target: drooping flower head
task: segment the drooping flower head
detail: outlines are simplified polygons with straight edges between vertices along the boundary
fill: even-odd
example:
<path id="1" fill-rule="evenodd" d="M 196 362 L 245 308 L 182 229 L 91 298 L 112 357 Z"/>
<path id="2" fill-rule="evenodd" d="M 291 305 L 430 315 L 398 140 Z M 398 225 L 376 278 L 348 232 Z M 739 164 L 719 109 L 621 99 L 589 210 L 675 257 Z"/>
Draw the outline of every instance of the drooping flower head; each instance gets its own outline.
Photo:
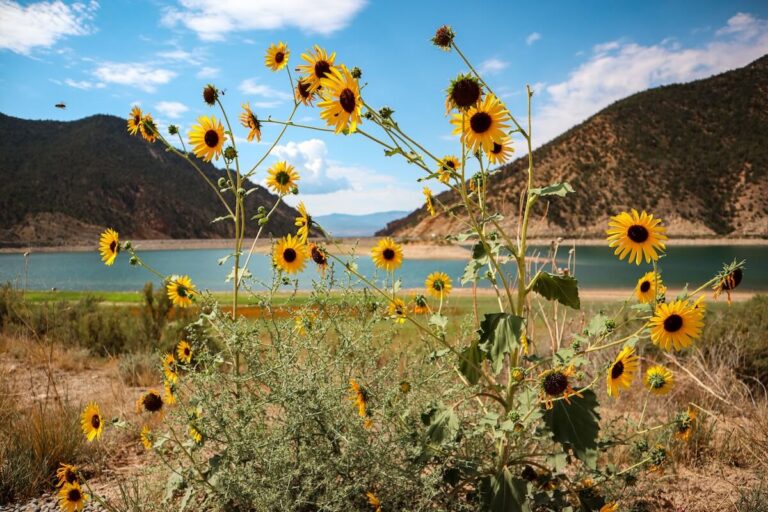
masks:
<path id="1" fill-rule="evenodd" d="M 147 425 L 143 425 L 141 430 L 140 437 L 142 444 L 146 450 L 151 450 L 153 445 L 153 435 L 151 429 Z"/>
<path id="2" fill-rule="evenodd" d="M 328 253 L 326 248 L 318 244 L 312 243 L 308 245 L 310 258 L 313 260 L 320 270 L 321 274 L 324 275 L 328 264 Z"/>
<path id="3" fill-rule="evenodd" d="M 451 122 L 455 126 L 453 134 L 458 134 L 471 152 L 481 149 L 487 153 L 492 151 L 495 143 L 502 143 L 508 128 L 507 122 L 510 118 L 509 113 L 504 105 L 492 94 L 488 94 L 476 105 L 468 109 L 466 113 L 462 112 L 454 115 Z"/>
<path id="4" fill-rule="evenodd" d="M 666 293 L 666 287 L 663 285 L 661 276 L 657 273 L 652 271 L 647 273 L 638 280 L 635 290 L 635 294 L 639 302 L 646 304 L 655 302 Z"/>
<path id="5" fill-rule="evenodd" d="M 266 184 L 273 192 L 283 195 L 290 193 L 293 189 L 297 187 L 297 182 L 301 179 L 293 166 L 284 161 L 279 161 L 268 170 L 268 175 L 266 179 Z"/>
<path id="6" fill-rule="evenodd" d="M 298 227 L 297 236 L 302 244 L 307 244 L 312 222 L 312 218 L 308 213 L 302 200 L 297 206 L 300 216 L 295 219 L 295 226 Z"/>
<path id="7" fill-rule="evenodd" d="M 288 234 L 276 243 L 273 250 L 273 264 L 278 268 L 290 274 L 297 273 L 303 270 L 307 258 L 306 245 L 301 243 L 298 237 L 294 237 Z"/>
<path id="8" fill-rule="evenodd" d="M 405 303 L 402 299 L 398 298 L 390 299 L 387 311 L 389 317 L 395 321 L 395 322 L 400 324 L 404 323 L 407 317 L 407 307 Z"/>
<path id="9" fill-rule="evenodd" d="M 219 92 L 217 88 L 212 84 L 208 84 L 204 87 L 202 95 L 205 103 L 209 106 L 215 106 L 216 102 L 219 97 Z"/>
<path id="10" fill-rule="evenodd" d="M 660 226 L 661 219 L 654 219 L 653 215 L 648 214 L 644 211 L 639 213 L 633 208 L 630 213 L 624 212 L 612 217 L 609 223 L 609 228 L 606 232 L 608 235 L 609 247 L 615 248 L 615 253 L 621 261 L 629 254 L 628 263 L 634 262 L 639 265 L 643 257 L 647 263 L 658 260 L 660 253 L 664 252 L 667 238 L 665 234 L 666 228 Z"/>
<path id="11" fill-rule="evenodd" d="M 735 288 L 739 286 L 743 279 L 744 261 L 736 263 L 735 259 L 732 263 L 724 265 L 722 271 L 717 276 L 718 279 L 712 287 L 714 292 L 713 296 L 716 300 L 722 292 L 726 292 L 727 297 L 729 305 L 732 299 L 731 293 Z"/>
<path id="12" fill-rule="evenodd" d="M 438 299 L 446 298 L 451 293 L 452 287 L 452 280 L 445 272 L 434 272 L 429 275 L 425 281 L 425 286 L 429 294 Z"/>
<path id="13" fill-rule="evenodd" d="M 177 364 L 176 360 L 172 353 L 168 353 L 163 356 L 162 363 L 164 375 L 167 380 L 174 383 L 178 381 Z"/>
<path id="14" fill-rule="evenodd" d="M 423 194 L 425 198 L 425 205 L 427 209 L 431 216 L 435 216 L 436 213 L 433 202 L 433 196 L 431 191 L 426 185 L 423 189 Z"/>
<path id="15" fill-rule="evenodd" d="M 283 69 L 288 63 L 290 52 L 285 43 L 280 42 L 277 44 L 271 44 L 266 53 L 265 58 L 265 66 L 273 71 L 277 71 Z"/>
<path id="16" fill-rule="evenodd" d="M 185 275 L 186 276 L 172 276 L 166 286 L 167 295 L 174 306 L 181 307 L 187 307 L 192 305 L 192 299 L 197 293 L 196 288 L 189 277 Z"/>
<path id="17" fill-rule="evenodd" d="M 372 250 L 372 259 L 377 268 L 383 269 L 389 272 L 393 271 L 401 266 L 403 259 L 403 253 L 401 245 L 397 243 L 389 236 L 380 240 Z"/>
<path id="18" fill-rule="evenodd" d="M 411 311 L 415 314 L 422 314 L 428 312 L 429 310 L 427 298 L 424 294 L 413 294 L 411 305 Z"/>
<path id="19" fill-rule="evenodd" d="M 254 115 L 248 103 L 242 104 L 243 111 L 240 115 L 241 126 L 249 129 L 249 132 L 246 139 L 250 142 L 256 137 L 257 142 L 261 140 L 261 124 L 256 115 Z"/>
<path id="20" fill-rule="evenodd" d="M 82 413 L 80 421 L 82 430 L 89 442 L 93 441 L 101 436 L 103 431 L 104 425 L 103 419 L 100 414 L 100 410 L 98 405 L 90 401 Z"/>
<path id="21" fill-rule="evenodd" d="M 192 151 L 198 157 L 209 163 L 214 156 L 217 159 L 221 156 L 224 143 L 227 139 L 224 133 L 224 129 L 222 123 L 213 116 L 209 117 L 205 116 L 198 117 L 198 124 L 194 125 L 188 136 L 189 143 L 192 147 Z"/>
<path id="22" fill-rule="evenodd" d="M 320 116 L 325 120 L 327 125 L 334 126 L 334 131 L 338 134 L 345 130 L 351 133 L 355 132 L 358 125 L 361 121 L 361 115 L 363 102 L 360 93 L 358 81 L 352 77 L 348 69 L 343 65 L 338 68 L 332 68 L 325 78 L 321 79 L 323 101 L 318 103 L 318 108 L 322 109 Z"/>
<path id="23" fill-rule="evenodd" d="M 315 96 L 314 92 L 310 90 L 311 88 L 311 82 L 307 79 L 301 78 L 297 80 L 297 84 L 294 93 L 296 101 L 300 102 L 306 106 L 311 106 Z"/>
<path id="24" fill-rule="evenodd" d="M 151 115 L 152 114 L 145 114 L 140 123 L 140 133 L 144 140 L 148 142 L 153 143 L 157 140 L 158 133 L 159 133 L 156 125 Z"/>
<path id="25" fill-rule="evenodd" d="M 190 425 L 189 424 L 188 430 L 188 434 L 191 439 L 197 444 L 199 444 L 202 442 L 203 438 L 202 434 L 194 426 Z"/>
<path id="26" fill-rule="evenodd" d="M 136 135 L 139 131 L 141 126 L 142 114 L 140 107 L 134 106 L 131 111 L 128 118 L 127 123 L 127 128 L 128 132 L 132 135 Z"/>
<path id="27" fill-rule="evenodd" d="M 364 419 L 364 427 L 369 429 L 372 425 L 371 414 L 368 407 L 369 403 L 369 392 L 354 379 L 350 379 L 350 399 L 354 402 L 357 407 L 359 416 Z"/>
<path id="28" fill-rule="evenodd" d="M 618 397 L 620 389 L 628 389 L 631 385 L 634 374 L 638 369 L 639 365 L 639 360 L 638 356 L 634 355 L 634 348 L 628 346 L 623 348 L 607 371 L 606 381 L 608 395 L 614 397 Z"/>
<path id="29" fill-rule="evenodd" d="M 120 250 L 119 234 L 114 230 L 110 228 L 104 231 L 100 236 L 99 245 L 99 250 L 102 260 L 107 266 L 111 266 L 114 262 Z"/>
<path id="30" fill-rule="evenodd" d="M 177 392 L 176 384 L 166 379 L 163 384 L 164 388 L 163 400 L 165 404 L 169 405 L 173 405 L 177 403 L 177 397 L 176 390 Z"/>
<path id="31" fill-rule="evenodd" d="M 674 350 L 681 350 L 690 346 L 700 336 L 703 325 L 703 317 L 704 309 L 687 300 L 678 300 L 669 304 L 663 303 L 658 305 L 654 314 L 649 323 L 652 342 L 667 351 Z"/>
<path id="32" fill-rule="evenodd" d="M 672 388 L 674 384 L 674 378 L 672 372 L 663 366 L 659 365 L 655 365 L 646 371 L 645 380 L 644 382 L 650 393 L 657 395 L 662 395 L 668 393 Z"/>
<path id="33" fill-rule="evenodd" d="M 675 437 L 685 442 L 689 441 L 693 429 L 697 414 L 696 415 L 696 410 L 689 406 L 687 410 L 678 414 L 675 419 Z"/>
<path id="34" fill-rule="evenodd" d="M 306 75 L 302 79 L 307 81 L 309 86 L 309 92 L 313 93 L 323 86 L 321 84 L 321 79 L 326 78 L 333 68 L 336 55 L 335 52 L 330 55 L 323 49 L 315 44 L 313 51 L 304 53 L 300 56 L 306 63 L 297 67 L 297 70 Z"/>
<path id="35" fill-rule="evenodd" d="M 431 39 L 434 45 L 441 49 L 445 51 L 449 51 L 455 37 L 455 34 L 451 27 L 447 25 L 443 25 L 436 30 L 435 34 Z"/>
<path id="36" fill-rule="evenodd" d="M 62 463 L 60 463 L 60 466 L 57 470 L 56 474 L 58 481 L 57 486 L 60 487 L 66 484 L 72 484 L 78 482 L 78 475 L 77 477 L 78 468 L 73 465 Z"/>

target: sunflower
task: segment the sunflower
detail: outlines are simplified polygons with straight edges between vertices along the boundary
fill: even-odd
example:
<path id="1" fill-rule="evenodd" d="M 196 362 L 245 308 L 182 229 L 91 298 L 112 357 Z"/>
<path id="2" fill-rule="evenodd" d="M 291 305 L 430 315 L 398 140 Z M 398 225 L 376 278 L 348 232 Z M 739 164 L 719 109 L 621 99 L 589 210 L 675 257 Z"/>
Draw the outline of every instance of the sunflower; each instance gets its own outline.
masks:
<path id="1" fill-rule="evenodd" d="M 611 366 L 608 369 L 606 378 L 608 395 L 614 397 L 618 397 L 621 388 L 628 389 L 631 385 L 634 374 L 639 368 L 638 356 L 634 355 L 634 347 L 624 347 L 618 355 Z"/>
<path id="2" fill-rule="evenodd" d="M 59 505 L 61 509 L 66 512 L 77 512 L 83 510 L 86 502 L 89 498 L 88 494 L 84 493 L 78 481 L 70 484 L 68 483 L 62 487 L 58 494 Z"/>
<path id="3" fill-rule="evenodd" d="M 645 385 L 648 389 L 650 393 L 657 395 L 662 395 L 668 393 L 674 385 L 674 378 L 672 372 L 659 364 L 648 369 L 645 376 Z"/>
<path id="4" fill-rule="evenodd" d="M 372 425 L 372 421 L 370 418 L 371 414 L 368 408 L 369 400 L 369 395 L 367 390 L 363 387 L 354 379 L 350 379 L 350 398 L 357 406 L 359 416 L 364 419 L 364 427 L 369 429 Z"/>
<path id="5" fill-rule="evenodd" d="M 302 244 L 306 244 L 307 242 L 312 222 L 312 218 L 307 212 L 306 208 L 303 202 L 299 202 L 297 208 L 299 212 L 300 216 L 295 219 L 295 225 L 299 228 L 297 231 L 297 236 Z"/>
<path id="6" fill-rule="evenodd" d="M 697 415 L 695 410 L 689 406 L 687 411 L 678 414 L 675 419 L 675 437 L 683 441 L 687 442 L 690 438 L 693 428 L 695 420 Z"/>
<path id="7" fill-rule="evenodd" d="M 652 271 L 647 273 L 638 280 L 635 290 L 635 294 L 639 302 L 645 304 L 652 303 L 665 294 L 666 289 L 659 274 Z"/>
<path id="8" fill-rule="evenodd" d="M 437 299 L 441 299 L 448 296 L 452 289 L 452 282 L 450 277 L 444 272 L 434 272 L 429 275 L 425 281 L 425 285 L 427 292 Z"/>
<path id="9" fill-rule="evenodd" d="M 143 425 L 141 430 L 140 437 L 142 444 L 146 450 L 151 450 L 153 445 L 153 435 L 151 429 L 147 425 Z"/>
<path id="10" fill-rule="evenodd" d="M 447 184 L 452 176 L 456 175 L 461 165 L 459 159 L 455 156 L 446 155 L 439 163 L 439 167 L 438 171 L 439 175 L 439 179 L 442 183 Z"/>
<path id="11" fill-rule="evenodd" d="M 300 178 L 293 166 L 284 161 L 279 161 L 268 170 L 268 175 L 266 181 L 267 186 L 276 193 L 283 195 L 287 194 L 295 188 Z"/>
<path id="12" fill-rule="evenodd" d="M 324 247 L 314 243 L 310 243 L 308 247 L 309 249 L 309 254 L 311 258 L 317 265 L 320 271 L 323 276 L 327 267 L 328 259 L 328 255 L 327 251 Z"/>
<path id="13" fill-rule="evenodd" d="M 137 413 L 146 412 L 154 413 L 162 410 L 164 403 L 160 394 L 155 390 L 149 390 L 138 398 L 136 405 Z"/>
<path id="14" fill-rule="evenodd" d="M 219 97 L 219 92 L 217 88 L 212 84 L 207 84 L 203 90 L 203 98 L 205 103 L 209 106 L 215 106 L 216 102 Z"/>
<path id="15" fill-rule="evenodd" d="M 190 344 L 185 340 L 181 340 L 176 347 L 176 353 L 179 361 L 185 364 L 190 364 L 192 357 L 192 350 Z"/>
<path id="16" fill-rule="evenodd" d="M 508 135 L 505 135 L 500 142 L 494 142 L 491 151 L 486 153 L 486 155 L 490 163 L 496 165 L 501 165 L 507 162 L 514 151 L 511 139 Z"/>
<path id="17" fill-rule="evenodd" d="M 151 115 L 147 113 L 142 119 L 140 125 L 140 132 L 143 138 L 148 142 L 153 143 L 157 140 L 158 130 L 156 125 Z"/>
<path id="18" fill-rule="evenodd" d="M 339 68 L 332 68 L 328 75 L 320 81 L 323 89 L 322 95 L 323 99 L 317 106 L 322 109 L 320 117 L 325 120 L 327 125 L 334 126 L 336 135 L 346 129 L 350 133 L 355 132 L 357 126 L 361 121 L 362 101 L 358 82 L 351 75 L 348 69 L 343 65 Z"/>
<path id="19" fill-rule="evenodd" d="M 455 108 L 461 111 L 465 111 L 471 107 L 476 106 L 482 95 L 482 87 L 479 80 L 470 74 L 459 74 L 456 78 L 452 80 L 447 90 L 446 103 L 446 113 Z"/>
<path id="20" fill-rule="evenodd" d="M 652 342 L 667 351 L 673 350 L 680 350 L 691 345 L 694 340 L 700 336 L 703 325 L 703 308 L 698 307 L 687 300 L 678 300 L 670 304 L 663 303 L 658 305 L 654 314 L 649 323 Z"/>
<path id="21" fill-rule="evenodd" d="M 99 250 L 102 260 L 107 266 L 111 266 L 114 262 L 120 250 L 119 235 L 115 230 L 110 228 L 101 233 L 99 243 Z"/>
<path id="22" fill-rule="evenodd" d="M 167 295 L 174 306 L 183 307 L 189 307 L 192 303 L 192 299 L 197 293 L 195 286 L 188 276 L 177 276 L 173 275 L 166 286 Z"/>
<path id="23" fill-rule="evenodd" d="M 407 315 L 407 307 L 404 301 L 398 298 L 393 298 L 395 299 L 391 299 L 387 309 L 387 315 L 391 318 L 397 323 L 401 324 L 405 322 Z"/>
<path id="24" fill-rule="evenodd" d="M 423 189 L 423 194 L 425 198 L 425 205 L 427 209 L 431 216 L 435 216 L 436 213 L 433 202 L 433 196 L 431 191 L 426 185 Z"/>
<path id="25" fill-rule="evenodd" d="M 619 508 L 618 502 L 613 501 L 611 502 L 606 503 L 600 508 L 599 512 L 618 512 Z"/>
<path id="26" fill-rule="evenodd" d="M 221 155 L 223 146 L 226 139 L 221 121 L 217 121 L 216 116 L 202 116 L 197 119 L 199 124 L 193 126 L 192 129 L 188 135 L 189 143 L 192 147 L 192 151 L 197 157 L 202 159 L 206 162 L 210 162 L 214 156 L 217 160 Z"/>
<path id="27" fill-rule="evenodd" d="M 579 392 L 574 390 L 569 379 L 576 374 L 573 365 L 566 368 L 560 367 L 544 371 L 539 375 L 540 387 L 541 388 L 540 395 L 547 409 L 552 409 L 554 400 L 562 398 L 570 405 L 569 397 L 573 395 L 582 396 Z"/>
<path id="28" fill-rule="evenodd" d="M 411 311 L 415 314 L 420 314 L 427 313 L 429 310 L 427 299 L 425 295 L 421 294 L 414 294 L 411 303 Z"/>
<path id="29" fill-rule="evenodd" d="M 194 426 L 190 425 L 188 428 L 188 434 L 191 439 L 196 443 L 198 444 L 202 442 L 203 437 L 202 435 Z"/>
<path id="30" fill-rule="evenodd" d="M 81 414 L 81 428 L 87 439 L 90 442 L 100 437 L 103 431 L 104 425 L 103 419 L 100 414 L 99 406 L 91 401 Z"/>
<path id="31" fill-rule="evenodd" d="M 78 482 L 77 472 L 78 470 L 76 466 L 64 463 L 60 463 L 60 467 L 56 470 L 56 475 L 58 479 L 57 487 L 60 487 L 66 484 L 72 484 Z"/>
<path id="32" fill-rule="evenodd" d="M 163 399 L 164 403 L 168 405 L 172 405 L 176 404 L 178 400 L 176 393 L 176 384 L 168 380 L 164 380 L 164 390 Z"/>
<path id="33" fill-rule="evenodd" d="M 128 132 L 132 135 L 136 135 L 139 131 L 141 126 L 142 115 L 142 111 L 138 106 L 134 106 L 131 111 L 128 118 L 127 124 L 127 128 Z"/>
<path id="34" fill-rule="evenodd" d="M 311 106 L 315 96 L 315 93 L 310 90 L 310 81 L 301 77 L 297 82 L 297 84 L 294 92 L 295 100 L 302 103 L 306 106 Z"/>
<path id="35" fill-rule="evenodd" d="M 455 37 L 455 34 L 451 27 L 447 25 L 444 25 L 437 29 L 435 34 L 431 40 L 434 45 L 445 51 L 449 51 Z"/>
<path id="36" fill-rule="evenodd" d="M 296 273 L 303 270 L 307 258 L 306 245 L 302 244 L 298 237 L 294 237 L 289 234 L 281 239 L 275 244 L 273 252 L 273 262 L 276 267 L 288 273 Z"/>
<path id="37" fill-rule="evenodd" d="M 713 296 L 716 300 L 722 292 L 725 291 L 727 295 L 728 303 L 731 304 L 732 298 L 731 293 L 735 288 L 739 286 L 743 279 L 744 261 L 738 263 L 734 260 L 731 264 L 724 265 L 723 270 L 716 276 L 718 279 L 716 283 L 712 286 L 714 292 Z"/>
<path id="38" fill-rule="evenodd" d="M 178 380 L 177 365 L 176 360 L 172 353 L 167 353 L 163 358 L 163 372 L 165 376 L 165 379 L 173 383 L 174 383 Z"/>
<path id="39" fill-rule="evenodd" d="M 411 389 L 411 384 L 407 381 L 401 381 L 399 385 L 400 392 L 403 394 L 407 394 L 410 393 Z"/>
<path id="40" fill-rule="evenodd" d="M 366 497 L 368 501 L 368 503 L 375 512 L 381 512 L 381 502 L 374 493 L 370 491 L 366 493 Z"/>
<path id="41" fill-rule="evenodd" d="M 659 225 L 662 219 L 655 219 L 644 211 L 638 215 L 637 209 L 632 209 L 630 213 L 624 212 L 612 217 L 609 223 L 609 228 L 606 232 L 608 235 L 609 247 L 616 247 L 615 253 L 621 261 L 629 254 L 629 264 L 634 260 L 639 265 L 644 256 L 646 263 L 657 261 L 659 257 L 657 250 L 662 253 L 665 249 L 664 241 L 668 239 L 664 233 L 667 229 Z"/>
<path id="42" fill-rule="evenodd" d="M 336 56 L 335 52 L 329 56 L 325 50 L 316 45 L 314 47 L 314 53 L 304 53 L 300 56 L 306 63 L 297 67 L 297 70 L 306 74 L 302 79 L 308 82 L 309 88 L 309 92 L 313 93 L 321 87 L 321 79 L 326 78 L 333 68 L 334 61 Z"/>
<path id="43" fill-rule="evenodd" d="M 257 117 L 253 113 L 248 103 L 244 104 L 242 104 L 243 111 L 240 115 L 240 121 L 242 126 L 249 129 L 249 132 L 247 136 L 247 141 L 251 142 L 255 137 L 258 143 L 261 139 L 261 123 Z"/>
<path id="44" fill-rule="evenodd" d="M 284 68 L 288 63 L 290 52 L 285 43 L 280 42 L 277 44 L 272 44 L 268 49 L 265 56 L 265 66 L 273 71 L 278 71 Z"/>
<path id="45" fill-rule="evenodd" d="M 379 241 L 376 246 L 372 249 L 372 258 L 375 265 L 379 268 L 390 272 L 400 267 L 403 260 L 403 254 L 402 247 L 391 238 L 387 237 Z"/>
<path id="46" fill-rule="evenodd" d="M 462 142 L 466 144 L 470 150 L 474 152 L 481 148 L 487 153 L 492 152 L 494 143 L 502 143 L 508 126 L 505 122 L 511 119 L 509 113 L 504 105 L 492 94 L 487 94 L 484 99 L 465 113 L 454 114 L 451 123 L 455 125 L 453 134 L 460 134 Z"/>

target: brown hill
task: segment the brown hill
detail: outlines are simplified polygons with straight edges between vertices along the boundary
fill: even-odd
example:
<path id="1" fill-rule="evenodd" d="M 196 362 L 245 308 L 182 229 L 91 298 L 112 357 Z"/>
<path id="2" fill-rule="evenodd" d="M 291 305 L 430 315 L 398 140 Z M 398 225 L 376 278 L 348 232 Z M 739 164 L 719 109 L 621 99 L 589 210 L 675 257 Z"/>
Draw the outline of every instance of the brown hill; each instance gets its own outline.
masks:
<path id="1" fill-rule="evenodd" d="M 664 219 L 673 236 L 768 236 L 768 55 L 745 67 L 691 83 L 665 86 L 638 93 L 613 104 L 534 151 L 535 188 L 567 180 L 576 192 L 549 202 L 547 220 L 541 220 L 547 203 L 540 201 L 537 221 L 531 234 L 543 236 L 567 235 L 581 237 L 602 236 L 609 216 L 627 208 L 645 209 Z M 525 156 L 499 169 L 491 177 L 488 196 L 491 211 L 501 211 L 508 226 L 516 226 L 519 195 L 525 185 L 527 160 Z M 426 237 L 459 232 L 460 219 L 450 218 L 444 214 L 431 218 L 423 207 L 406 217 L 392 222 L 377 234 L 407 237 Z M 449 191 L 438 196 L 445 205 L 456 205 L 459 199 Z"/>
<path id="2" fill-rule="evenodd" d="M 124 119 L 112 116 L 98 115 L 71 122 L 24 120 L 0 114 L 0 246 L 49 245 L 94 242 L 104 227 L 114 227 L 125 238 L 227 238 L 232 236 L 232 223 L 211 221 L 225 213 L 214 193 L 188 163 L 164 150 L 160 143 L 150 144 L 127 133 Z M 282 203 L 273 215 L 266 232 L 278 236 L 295 231 L 294 222 L 298 212 Z M 248 196 L 247 211 L 254 215 L 257 206 L 271 207 L 277 197 L 258 185 L 252 185 L 256 190 Z M 198 160 L 199 167 L 215 183 L 225 172 Z M 254 220 L 248 234 L 253 235 L 256 229 Z"/>

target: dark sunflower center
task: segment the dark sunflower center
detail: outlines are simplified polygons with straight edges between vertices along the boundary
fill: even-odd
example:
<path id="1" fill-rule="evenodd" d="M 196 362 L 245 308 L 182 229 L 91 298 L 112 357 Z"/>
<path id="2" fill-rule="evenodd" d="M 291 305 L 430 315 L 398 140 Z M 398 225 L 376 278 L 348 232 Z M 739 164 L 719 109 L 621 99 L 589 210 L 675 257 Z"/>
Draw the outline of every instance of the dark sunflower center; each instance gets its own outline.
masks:
<path id="1" fill-rule="evenodd" d="M 639 225 L 631 225 L 627 231 L 627 235 L 629 239 L 636 243 L 642 243 L 646 241 L 649 237 L 649 233 L 646 227 Z"/>
<path id="2" fill-rule="evenodd" d="M 315 74 L 317 78 L 322 78 L 326 77 L 329 72 L 331 67 L 330 63 L 324 60 L 319 60 L 321 61 L 317 61 L 314 67 Z"/>
<path id="3" fill-rule="evenodd" d="M 277 173 L 275 177 L 275 181 L 281 185 L 285 185 L 289 183 L 291 178 L 289 174 L 285 171 L 281 171 Z"/>
<path id="4" fill-rule="evenodd" d="M 177 287 L 176 292 L 179 297 L 185 297 L 189 294 L 187 294 L 187 290 L 184 286 L 177 284 Z"/>
<path id="5" fill-rule="evenodd" d="M 149 393 L 143 398 L 143 403 L 146 410 L 150 412 L 157 412 L 162 408 L 163 404 L 162 398 L 158 394 L 154 393 Z"/>
<path id="6" fill-rule="evenodd" d="M 341 93 L 339 97 L 339 101 L 342 107 L 347 113 L 351 113 L 354 111 L 356 104 L 355 96 L 353 92 L 349 88 L 345 88 Z"/>
<path id="7" fill-rule="evenodd" d="M 109 247 L 109 249 L 111 253 L 115 253 L 116 251 L 117 246 L 117 242 L 113 240 L 110 244 Z"/>
<path id="8" fill-rule="evenodd" d="M 209 130 L 205 132 L 204 141 L 208 147 L 213 148 L 217 147 L 219 141 L 219 137 L 218 133 L 214 130 Z"/>
<path id="9" fill-rule="evenodd" d="M 134 120 L 134 124 L 137 125 L 139 124 L 141 120 L 141 116 L 139 115 L 135 115 L 133 119 Z"/>
<path id="10" fill-rule="evenodd" d="M 492 118 L 488 113 L 484 112 L 476 112 L 470 119 L 470 125 L 473 132 L 481 134 L 486 132 L 491 127 L 492 123 Z"/>
<path id="11" fill-rule="evenodd" d="M 415 302 L 417 306 L 421 307 L 425 307 L 427 304 L 426 296 L 425 298 L 423 295 L 420 295 L 415 298 Z"/>
<path id="12" fill-rule="evenodd" d="M 640 286 L 640 291 L 643 293 L 645 293 L 649 291 L 651 287 L 651 282 L 649 281 L 643 281 Z"/>
<path id="13" fill-rule="evenodd" d="M 203 95 L 204 100 L 207 104 L 212 105 L 216 102 L 217 94 L 215 88 L 209 86 L 204 88 Z"/>
<path id="14" fill-rule="evenodd" d="M 283 254 L 283 258 L 287 263 L 291 263 L 295 261 L 297 257 L 297 255 L 296 251 L 292 248 L 285 248 Z"/>
<path id="15" fill-rule="evenodd" d="M 544 378 L 543 384 L 543 388 L 546 393 L 551 396 L 557 396 L 563 393 L 568 387 L 568 377 L 561 372 L 557 371 L 549 374 Z"/>
<path id="16" fill-rule="evenodd" d="M 443 281 L 438 279 L 433 282 L 433 289 L 435 289 L 437 291 L 441 291 L 444 289 L 444 285 Z"/>
<path id="17" fill-rule="evenodd" d="M 392 248 L 387 248 L 382 251 L 382 257 L 386 260 L 393 260 L 395 257 L 395 252 Z"/>
<path id="18" fill-rule="evenodd" d="M 495 155 L 501 153 L 502 149 L 502 146 L 496 143 L 494 143 L 491 153 Z"/>
<path id="19" fill-rule="evenodd" d="M 741 282 L 743 278 L 743 272 L 741 268 L 737 268 L 727 276 L 723 281 L 722 288 L 725 290 L 732 290 L 736 288 Z"/>
<path id="20" fill-rule="evenodd" d="M 282 52 L 277 52 L 275 55 L 274 59 L 277 64 L 279 64 L 283 62 L 285 57 L 284 53 Z"/>
<path id="21" fill-rule="evenodd" d="M 76 479 L 76 474 L 71 470 L 68 469 L 65 474 L 64 479 L 66 482 L 71 484 L 75 482 L 77 478 Z"/>
<path id="22" fill-rule="evenodd" d="M 624 371 L 624 363 L 621 361 L 617 361 L 613 366 L 611 370 L 611 378 L 613 379 L 617 379 L 623 375 Z"/>
<path id="23" fill-rule="evenodd" d="M 396 315 L 401 316 L 405 313 L 403 313 L 403 308 L 399 305 L 398 304 L 395 308 Z"/>
<path id="24" fill-rule="evenodd" d="M 300 96 L 305 99 L 309 97 L 310 93 L 309 86 L 310 88 L 309 84 L 302 80 L 300 80 L 297 87 Z"/>
<path id="25" fill-rule="evenodd" d="M 97 430 L 100 426 L 101 422 L 99 415 L 93 415 L 90 422 L 92 427 Z"/>
<path id="26" fill-rule="evenodd" d="M 191 352 L 189 348 L 184 348 L 184 352 L 183 350 L 185 356 L 189 356 Z"/>
<path id="27" fill-rule="evenodd" d="M 457 107 L 464 109 L 467 108 L 475 104 L 481 96 L 481 90 L 479 84 L 474 80 L 470 78 L 464 78 L 455 82 L 451 90 L 451 98 Z"/>
<path id="28" fill-rule="evenodd" d="M 448 160 L 445 164 L 446 166 L 452 170 L 455 170 L 456 166 L 456 163 L 452 160 Z"/>
<path id="29" fill-rule="evenodd" d="M 327 263 L 327 260 L 323 251 L 316 247 L 312 247 L 311 252 L 311 256 L 314 262 L 319 265 L 323 265 Z"/>
<path id="30" fill-rule="evenodd" d="M 664 320 L 664 323 L 663 323 L 665 331 L 672 333 L 676 332 L 682 328 L 683 324 L 683 319 L 680 315 L 676 314 L 672 314 Z"/>
<path id="31" fill-rule="evenodd" d="M 78 489 L 74 488 L 68 491 L 67 496 L 68 501 L 71 502 L 75 503 L 80 501 L 82 497 L 81 493 Z"/>

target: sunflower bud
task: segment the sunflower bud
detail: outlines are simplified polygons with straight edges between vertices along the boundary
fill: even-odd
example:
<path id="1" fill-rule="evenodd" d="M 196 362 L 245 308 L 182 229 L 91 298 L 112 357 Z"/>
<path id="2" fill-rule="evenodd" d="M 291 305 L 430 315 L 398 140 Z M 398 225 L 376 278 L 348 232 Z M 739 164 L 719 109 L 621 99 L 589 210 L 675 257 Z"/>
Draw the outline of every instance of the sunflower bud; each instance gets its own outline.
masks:
<path id="1" fill-rule="evenodd" d="M 266 208 L 263 206 L 259 206 L 257 209 L 257 213 L 262 215 L 266 212 Z"/>
<path id="2" fill-rule="evenodd" d="M 518 422 L 520 418 L 520 414 L 516 411 L 511 411 L 507 414 L 507 418 L 514 423 L 514 422 Z"/>
<path id="3" fill-rule="evenodd" d="M 237 151 L 231 146 L 227 146 L 224 151 L 223 154 L 224 158 L 230 161 L 234 160 L 237 156 Z"/>
<path id="4" fill-rule="evenodd" d="M 381 118 L 387 120 L 391 118 L 394 113 L 394 110 L 386 106 L 384 106 L 379 110 L 379 114 Z"/>
<path id="5" fill-rule="evenodd" d="M 437 29 L 434 36 L 431 40 L 434 45 L 446 51 L 449 51 L 455 37 L 455 34 L 450 26 L 444 25 Z"/>
<path id="6" fill-rule="evenodd" d="M 261 226 L 265 225 L 269 220 L 268 216 L 263 218 L 260 218 L 258 224 Z"/>
<path id="7" fill-rule="evenodd" d="M 292 187 L 291 191 L 294 195 L 298 195 L 299 191 L 298 187 L 294 186 L 295 187 Z"/>
<path id="8" fill-rule="evenodd" d="M 131 256 L 129 260 L 129 264 L 133 266 L 137 266 L 139 263 L 139 261 L 137 257 L 135 256 Z"/>
<path id="9" fill-rule="evenodd" d="M 210 106 L 214 106 L 219 96 L 219 92 L 215 86 L 209 83 L 203 90 L 203 98 L 206 104 Z"/>
<path id="10" fill-rule="evenodd" d="M 170 135 L 177 135 L 179 132 L 178 127 L 175 125 L 172 124 L 168 126 L 168 131 Z"/>
<path id="11" fill-rule="evenodd" d="M 218 187 L 221 188 L 225 188 L 227 184 L 227 182 L 225 178 L 224 177 L 220 177 L 218 180 Z"/>
<path id="12" fill-rule="evenodd" d="M 362 76 L 362 72 L 360 68 L 356 66 L 351 70 L 351 76 L 356 79 L 360 79 Z"/>
<path id="13" fill-rule="evenodd" d="M 130 241 L 126 241 L 123 245 L 124 250 L 131 250 L 132 248 L 132 242 Z"/>
<path id="14" fill-rule="evenodd" d="M 373 114 L 371 111 L 367 111 L 363 113 L 363 118 L 365 118 L 367 120 L 373 120 Z"/>
<path id="15" fill-rule="evenodd" d="M 519 382 L 523 380 L 525 376 L 524 371 L 522 368 L 516 367 L 511 370 L 511 375 L 513 379 L 517 382 Z"/>
<path id="16" fill-rule="evenodd" d="M 240 197 L 244 197 L 246 195 L 246 191 L 243 187 L 237 189 L 237 193 Z"/>

